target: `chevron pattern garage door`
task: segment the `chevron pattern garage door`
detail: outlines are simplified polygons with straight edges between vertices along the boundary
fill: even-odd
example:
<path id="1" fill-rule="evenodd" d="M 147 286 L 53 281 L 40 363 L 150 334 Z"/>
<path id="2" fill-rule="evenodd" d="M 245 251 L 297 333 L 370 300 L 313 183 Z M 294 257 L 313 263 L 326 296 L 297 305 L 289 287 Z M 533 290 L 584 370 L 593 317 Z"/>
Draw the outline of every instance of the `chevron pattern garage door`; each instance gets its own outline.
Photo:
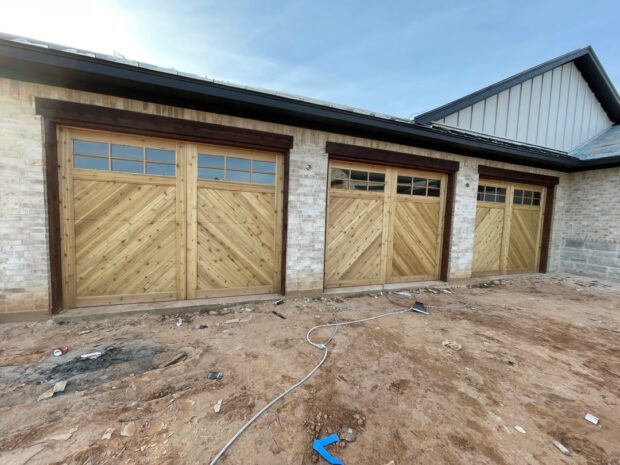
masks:
<path id="1" fill-rule="evenodd" d="M 434 279 L 438 278 L 441 253 L 440 247 L 442 235 L 446 176 L 442 174 L 341 162 L 330 162 L 330 172 L 327 217 L 325 263 L 325 287 L 331 287 L 394 283 Z"/>
<path id="2" fill-rule="evenodd" d="M 545 187 L 481 179 L 478 188 L 478 196 L 473 264 L 473 274 L 479 276 L 483 275 L 525 272 L 533 272 L 537 270 L 540 257 L 540 249 L 542 230 L 542 220 L 546 191 Z"/>
<path id="3" fill-rule="evenodd" d="M 282 155 L 253 150 L 191 144 L 184 142 L 68 128 L 62 128 L 59 133 L 63 293 L 64 306 L 71 307 L 276 292 L 280 292 L 282 241 Z"/>

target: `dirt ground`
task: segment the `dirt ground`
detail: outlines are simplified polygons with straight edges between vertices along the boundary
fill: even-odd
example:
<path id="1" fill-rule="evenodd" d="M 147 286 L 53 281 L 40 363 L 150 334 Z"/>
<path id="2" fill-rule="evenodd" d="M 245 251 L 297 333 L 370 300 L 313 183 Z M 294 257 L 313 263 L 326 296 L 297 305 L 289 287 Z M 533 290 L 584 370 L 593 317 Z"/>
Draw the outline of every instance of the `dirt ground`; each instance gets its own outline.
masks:
<path id="1" fill-rule="evenodd" d="M 175 316 L 148 315 L 60 324 L 55 321 L 0 325 L 0 464 L 208 464 L 233 434 L 266 403 L 299 379 L 319 361 L 323 353 L 305 342 L 306 330 L 318 324 L 369 317 L 410 305 L 416 298 L 430 308 L 429 316 L 409 312 L 339 329 L 326 362 L 316 375 L 266 413 L 241 436 L 219 463 L 223 465 L 302 465 L 325 462 L 312 452 L 312 440 L 351 427 L 357 431 L 356 441 L 331 445 L 328 449 L 347 465 L 472 464 L 557 464 L 620 465 L 620 285 L 564 275 L 513 278 L 465 287 L 413 290 L 413 297 L 379 294 L 348 298 L 290 299 L 276 307 L 272 302 L 239 306 Z M 59 381 L 67 381 L 65 391 L 46 399 L 36 400 Z M 95 351 L 104 352 L 99 359 L 81 361 L 80 355 Z M 324 328 L 312 335 L 317 342 L 328 338 L 332 331 Z M 69 353 L 53 358 L 51 349 L 67 344 Z M 558 441 L 571 451 L 572 457 L 566 457 L 551 442 Z M 588 412 L 601 418 L 597 427 L 583 419 Z M 222 380 L 207 379 L 211 370 L 224 372 Z M 287 320 L 272 314 L 277 309 Z M 221 400 L 219 414 L 213 407 Z"/>

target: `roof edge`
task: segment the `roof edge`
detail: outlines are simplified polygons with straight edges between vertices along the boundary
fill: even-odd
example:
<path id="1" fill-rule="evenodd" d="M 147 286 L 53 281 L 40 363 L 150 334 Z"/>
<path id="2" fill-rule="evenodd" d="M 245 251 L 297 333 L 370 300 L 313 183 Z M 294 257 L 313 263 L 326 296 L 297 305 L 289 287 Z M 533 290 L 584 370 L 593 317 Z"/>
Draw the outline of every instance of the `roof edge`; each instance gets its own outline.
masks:
<path id="1" fill-rule="evenodd" d="M 570 62 L 574 61 L 603 108 L 614 123 L 620 122 L 620 97 L 614 85 L 602 65 L 592 47 L 588 46 L 575 50 L 540 64 L 495 83 L 429 111 L 423 113 L 415 117 L 414 121 L 421 124 L 429 124 L 496 94 L 527 80 Z"/>

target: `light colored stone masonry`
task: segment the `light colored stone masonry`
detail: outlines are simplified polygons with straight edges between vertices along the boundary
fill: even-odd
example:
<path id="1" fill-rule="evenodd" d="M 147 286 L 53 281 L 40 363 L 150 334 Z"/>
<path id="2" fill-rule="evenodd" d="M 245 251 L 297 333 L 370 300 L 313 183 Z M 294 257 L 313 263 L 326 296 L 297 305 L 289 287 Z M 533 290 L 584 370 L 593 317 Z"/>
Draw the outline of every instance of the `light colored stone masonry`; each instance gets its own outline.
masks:
<path id="1" fill-rule="evenodd" d="M 450 246 L 450 278 L 468 277 L 471 272 L 478 164 L 559 176 L 561 180 L 556 193 L 556 210 L 552 227 L 550 270 L 558 270 L 562 221 L 568 176 L 557 172 L 465 157 L 453 154 L 265 122 L 59 88 L 0 79 L 0 211 L 2 215 L 0 227 L 0 313 L 39 310 L 48 308 L 49 272 L 47 230 L 43 166 L 42 133 L 40 118 L 35 115 L 34 100 L 35 96 L 115 108 L 158 115 L 286 134 L 294 136 L 294 146 L 290 153 L 290 162 L 286 282 L 288 291 L 319 290 L 323 287 L 327 158 L 325 143 L 330 141 L 460 161 L 462 170 L 457 174 L 456 198 L 453 233 Z"/>
<path id="2" fill-rule="evenodd" d="M 564 226 L 562 232 L 562 250 L 560 256 L 562 270 L 569 272 L 611 279 L 620 280 L 620 203 L 618 197 L 620 190 L 620 168 L 596 170 L 571 174 L 568 189 L 569 200 L 564 213 Z"/>

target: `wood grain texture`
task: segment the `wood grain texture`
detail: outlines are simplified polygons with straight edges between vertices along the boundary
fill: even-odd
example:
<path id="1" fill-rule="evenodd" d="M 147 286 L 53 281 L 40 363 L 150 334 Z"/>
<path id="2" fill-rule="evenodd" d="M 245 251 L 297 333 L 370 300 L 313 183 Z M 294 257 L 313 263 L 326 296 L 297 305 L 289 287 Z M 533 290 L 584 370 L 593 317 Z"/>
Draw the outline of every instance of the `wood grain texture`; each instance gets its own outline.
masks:
<path id="1" fill-rule="evenodd" d="M 75 238 L 76 297 L 135 294 L 147 294 L 176 291 L 176 238 L 176 199 L 174 186 L 163 186 L 132 184 L 111 181 L 107 182 L 75 180 L 74 185 L 74 201 L 75 217 L 73 221 Z"/>
<path id="2" fill-rule="evenodd" d="M 276 197 L 274 188 L 271 193 L 259 192 L 249 192 L 198 187 L 197 220 L 197 291 L 243 288 L 265 286 L 270 286 L 270 293 L 276 283 L 276 251 L 275 247 L 276 231 Z"/>
<path id="3" fill-rule="evenodd" d="M 331 163 L 331 167 L 365 170 L 385 173 L 385 192 L 371 192 L 330 189 L 328 196 L 325 262 L 325 287 L 334 287 L 405 282 L 437 278 L 440 273 L 440 264 L 447 176 L 439 173 L 363 164 L 358 164 L 339 160 Z M 441 197 L 412 196 L 396 194 L 397 175 L 438 179 L 442 182 Z"/>
<path id="4" fill-rule="evenodd" d="M 540 228 L 540 208 L 522 207 L 513 206 L 511 217 L 511 221 L 507 259 L 507 272 L 514 272 L 519 271 L 521 272 L 536 271 L 539 245 L 538 241 Z"/>
<path id="5" fill-rule="evenodd" d="M 505 209 L 501 207 L 480 206 L 480 202 L 477 208 L 475 234 L 473 262 L 472 272 L 476 274 L 501 270 L 501 251 L 503 242 Z"/>
<path id="6" fill-rule="evenodd" d="M 325 280 L 325 287 L 334 287 L 344 282 L 374 283 L 381 280 L 381 255 L 383 224 L 383 215 L 384 203 L 382 199 L 372 198 L 352 198 L 331 193 L 328 208 L 327 231 L 325 262 L 326 275 Z"/>

